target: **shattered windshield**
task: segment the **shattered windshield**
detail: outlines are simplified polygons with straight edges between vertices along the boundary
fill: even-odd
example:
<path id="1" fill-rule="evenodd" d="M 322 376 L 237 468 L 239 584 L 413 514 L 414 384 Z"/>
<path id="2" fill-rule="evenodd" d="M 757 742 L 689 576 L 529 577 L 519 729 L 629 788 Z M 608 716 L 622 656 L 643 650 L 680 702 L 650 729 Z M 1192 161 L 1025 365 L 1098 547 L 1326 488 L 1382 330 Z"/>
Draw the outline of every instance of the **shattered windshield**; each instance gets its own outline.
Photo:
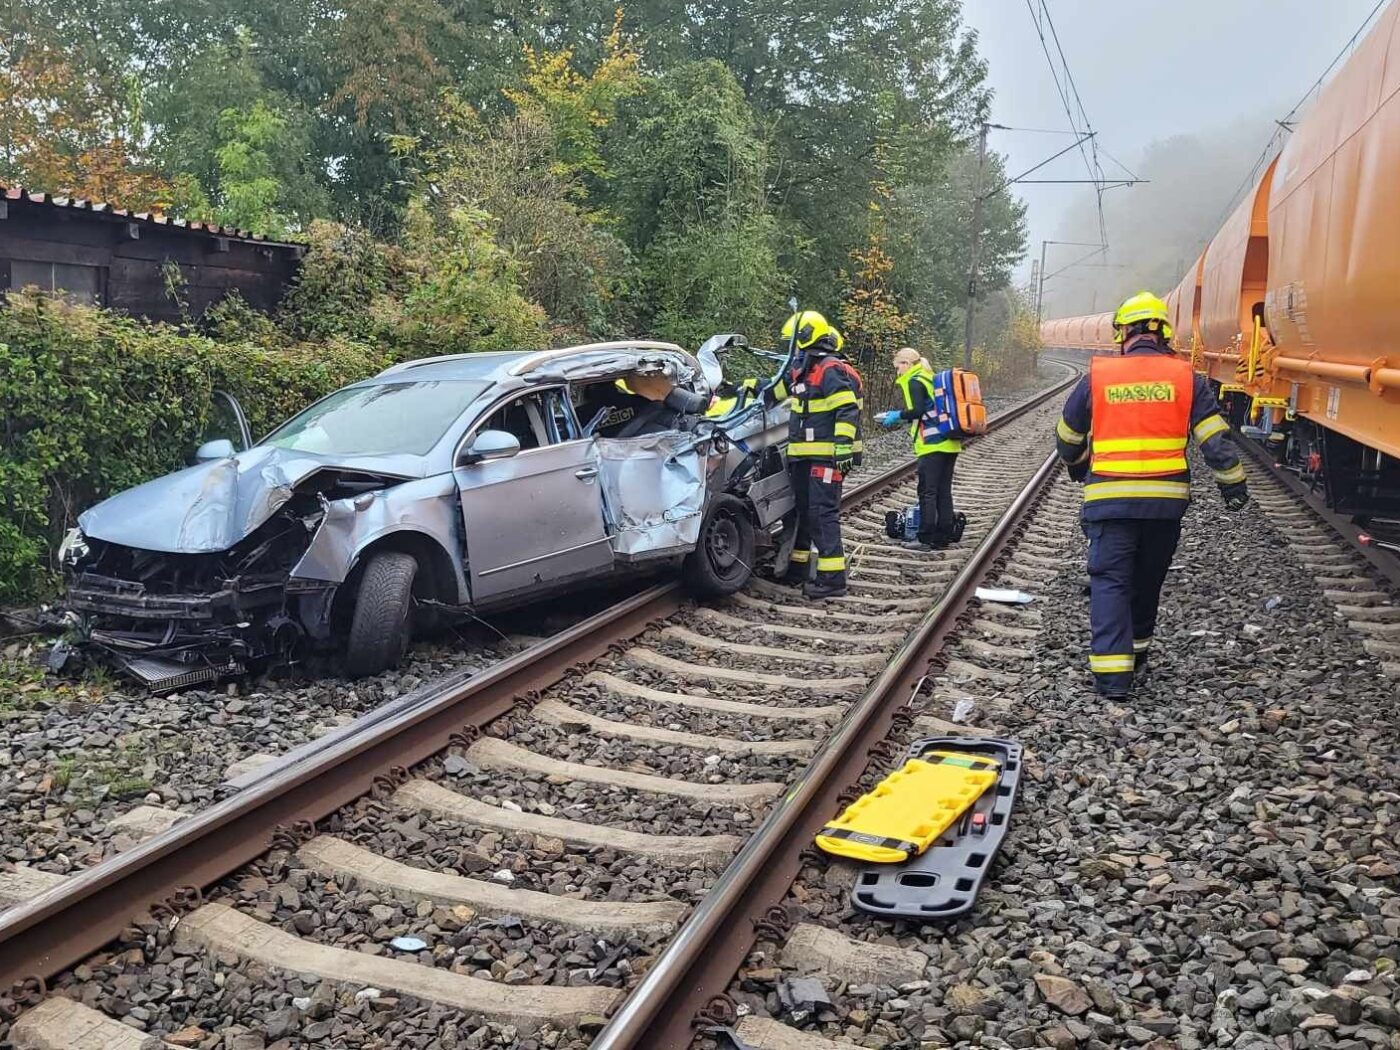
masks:
<path id="1" fill-rule="evenodd" d="M 320 455 L 356 456 L 402 454 L 425 455 L 444 435 L 451 425 L 490 384 L 478 381 L 446 380 L 378 384 L 346 388 L 331 394 L 280 426 L 262 444 Z"/>

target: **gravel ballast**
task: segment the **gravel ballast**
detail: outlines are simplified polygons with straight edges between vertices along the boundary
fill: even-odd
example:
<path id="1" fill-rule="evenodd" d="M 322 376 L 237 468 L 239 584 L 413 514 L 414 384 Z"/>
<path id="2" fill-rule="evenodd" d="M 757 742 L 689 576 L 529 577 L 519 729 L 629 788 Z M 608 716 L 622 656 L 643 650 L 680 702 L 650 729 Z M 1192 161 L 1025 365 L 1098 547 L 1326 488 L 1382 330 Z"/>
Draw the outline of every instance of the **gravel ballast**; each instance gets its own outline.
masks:
<path id="1" fill-rule="evenodd" d="M 136 928 L 109 955 L 61 978 L 56 986 L 138 1029 L 205 1050 L 250 1050 L 299 1046 L 583 1046 L 594 1026 L 590 1021 L 565 1034 L 549 1025 L 531 1033 L 389 992 L 357 1000 L 320 983 L 221 956 L 210 958 L 182 946 L 167 925 Z M 205 898 L 320 946 L 397 959 L 514 986 L 628 988 L 664 940 L 656 931 L 602 937 L 550 922 L 526 921 L 404 901 L 306 871 L 289 849 L 279 849 L 205 894 Z M 319 830 L 406 865 L 593 901 L 694 903 L 718 874 L 714 863 L 669 864 L 601 846 L 582 848 L 543 836 L 492 831 L 411 811 L 390 799 L 365 798 L 323 822 Z M 411 776 L 506 810 L 655 835 L 743 836 L 761 819 L 769 800 L 739 803 L 564 780 L 560 776 L 473 763 L 470 748 L 457 748 L 416 767 Z M 158 766 L 150 794 L 155 801 L 192 812 L 220 796 L 223 766 L 254 751 L 277 753 L 314 734 L 296 718 L 300 690 L 320 690 L 327 727 L 405 691 L 404 676 L 421 668 L 422 652 L 415 649 L 415 663 L 375 695 L 375 679 L 354 686 L 359 707 L 332 707 L 340 682 L 297 683 L 292 693 L 260 681 L 261 697 L 213 691 L 139 704 L 202 703 L 187 710 L 188 735 L 199 734 L 203 752 L 173 751 L 170 772 Z M 712 751 L 676 743 L 654 743 L 533 717 L 523 705 L 487 732 L 545 758 L 725 788 L 786 783 L 806 761 L 801 755 Z M 706 648 L 654 629 L 629 643 L 685 666 L 793 677 L 803 688 L 751 684 L 639 665 L 626 647 L 596 662 L 594 670 L 667 692 L 777 708 L 839 705 L 860 693 L 855 685 L 840 697 L 807 686 L 810 678 L 865 680 L 878 668 L 823 663 L 805 667 L 725 648 Z M 647 717 L 627 719 L 639 701 L 586 682 L 578 674 L 546 695 L 592 714 L 680 732 L 762 743 L 821 738 L 830 722 L 753 718 L 684 706 L 647 703 Z M 716 628 L 688 609 L 671 623 L 701 634 L 796 652 L 815 643 Z M 970 458 L 961 483 L 985 485 L 991 474 L 972 465 L 1004 459 L 1008 473 L 1029 472 L 1032 459 L 992 442 Z M 868 622 L 842 629 L 900 631 L 907 626 L 877 610 L 909 611 L 880 598 L 839 608 Z M 907 435 L 872 435 L 891 457 L 867 456 L 871 471 L 908 456 Z M 1045 420 L 1033 414 L 1009 445 L 1036 446 Z M 231 748 L 225 730 L 246 718 L 258 723 Z M 112 798 L 92 818 L 101 826 L 127 802 Z M 857 642 L 846 652 L 868 656 L 892 645 Z M 96 832 L 83 859 L 95 860 L 107 842 Z M 446 670 L 460 670 L 448 648 L 436 651 Z M 874 526 L 872 520 L 848 527 L 854 539 Z M 394 946 L 396 937 L 422 940 L 423 948 Z M 924 588 L 915 606 L 933 599 L 938 588 Z M 63 862 L 27 853 L 40 867 Z M 484 667 L 502 653 L 489 653 L 471 667 Z M 910 600 L 908 589 L 890 593 L 894 602 Z M 1009 499 L 1011 485 L 990 499 Z"/>
<path id="2" fill-rule="evenodd" d="M 853 869 L 834 861 L 807 862 L 787 902 L 794 915 L 860 940 L 906 947 L 929 956 L 924 979 L 894 987 L 823 982 L 832 1007 L 797 1015 L 780 1002 L 774 944 L 762 945 L 731 990 L 744 1012 L 866 1047 L 1280 1047 L 1400 1047 L 1396 970 L 1400 954 L 1400 852 L 1395 761 L 1400 752 L 1400 697 L 1259 508 L 1226 514 L 1202 463 L 1196 462 L 1196 497 L 1166 589 L 1149 675 L 1126 704 L 1108 704 L 1093 693 L 1086 666 L 1087 628 L 1083 538 L 1063 497 L 1040 535 L 1062 534 L 1063 569 L 1038 586 L 1039 637 L 1015 644 L 1034 653 L 1031 661 L 994 661 L 964 648 L 962 658 L 1015 673 L 1014 684 L 970 687 L 1000 701 L 975 707 L 974 729 L 1021 739 L 1030 750 L 1010 838 L 971 917 L 945 925 L 880 921 L 850 908 Z M 948 720 L 952 710 L 934 705 L 927 713 Z"/>

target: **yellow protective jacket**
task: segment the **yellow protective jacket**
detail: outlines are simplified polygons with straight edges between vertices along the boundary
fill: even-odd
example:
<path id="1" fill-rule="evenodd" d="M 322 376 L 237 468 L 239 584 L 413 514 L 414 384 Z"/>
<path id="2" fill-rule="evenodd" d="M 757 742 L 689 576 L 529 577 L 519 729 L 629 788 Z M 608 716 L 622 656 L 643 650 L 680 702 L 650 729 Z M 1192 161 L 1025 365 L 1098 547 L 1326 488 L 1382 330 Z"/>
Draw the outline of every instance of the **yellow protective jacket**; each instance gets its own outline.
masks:
<path id="1" fill-rule="evenodd" d="M 790 398 L 789 442 L 786 453 L 789 460 L 806 460 L 834 466 L 837 462 L 849 460 L 858 466 L 861 461 L 862 445 L 861 434 L 862 380 L 855 368 L 839 356 L 809 354 L 801 364 L 781 377 L 773 389 L 772 396 L 779 401 Z"/>
<path id="2" fill-rule="evenodd" d="M 1089 466 L 1084 489 L 1083 521 L 1119 519 L 1182 519 L 1190 501 L 1190 481 L 1185 452 L 1188 437 L 1194 437 L 1221 488 L 1246 482 L 1245 471 L 1229 438 L 1229 430 L 1206 378 L 1196 374 L 1179 394 L 1190 397 L 1189 411 L 1185 413 L 1180 438 L 1172 443 L 1175 458 L 1162 470 L 1167 472 L 1138 477 L 1096 472 L 1093 455 L 1120 450 L 1102 448 L 1102 434 L 1095 434 L 1094 387 L 1090 376 L 1083 377 L 1070 394 L 1057 427 L 1056 441 L 1058 453 L 1067 464 Z M 1160 371 L 1152 366 L 1172 351 L 1165 343 L 1148 336 L 1137 336 L 1124 345 L 1123 360 L 1143 362 L 1143 377 L 1156 378 Z M 1125 401 L 1115 409 L 1127 413 L 1130 420 L 1136 412 L 1133 402 Z"/>
<path id="3" fill-rule="evenodd" d="M 914 442 L 914 450 L 917 457 L 933 453 L 957 453 L 963 451 L 960 439 L 950 437 L 934 442 L 925 440 L 921 423 L 922 418 L 934 408 L 932 374 L 920 363 L 913 366 L 902 375 L 896 377 L 896 382 L 903 396 L 904 406 L 901 417 L 911 421 L 910 434 Z"/>

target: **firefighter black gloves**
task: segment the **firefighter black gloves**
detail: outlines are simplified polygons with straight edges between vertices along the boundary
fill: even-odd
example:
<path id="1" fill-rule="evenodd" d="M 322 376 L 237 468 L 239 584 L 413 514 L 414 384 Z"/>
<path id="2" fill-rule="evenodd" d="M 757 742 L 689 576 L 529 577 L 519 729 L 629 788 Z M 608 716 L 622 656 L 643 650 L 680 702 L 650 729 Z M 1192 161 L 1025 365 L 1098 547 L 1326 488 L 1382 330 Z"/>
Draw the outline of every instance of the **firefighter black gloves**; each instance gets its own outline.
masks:
<path id="1" fill-rule="evenodd" d="M 1243 509 L 1249 501 L 1249 497 L 1246 482 L 1239 482 L 1234 484 L 1226 485 L 1220 487 L 1221 494 L 1227 509 L 1231 511 L 1237 511 Z"/>
<path id="2" fill-rule="evenodd" d="M 1067 465 L 1067 472 L 1070 479 L 1077 483 L 1083 483 L 1089 472 L 1089 459 L 1084 459 L 1078 462 Z"/>

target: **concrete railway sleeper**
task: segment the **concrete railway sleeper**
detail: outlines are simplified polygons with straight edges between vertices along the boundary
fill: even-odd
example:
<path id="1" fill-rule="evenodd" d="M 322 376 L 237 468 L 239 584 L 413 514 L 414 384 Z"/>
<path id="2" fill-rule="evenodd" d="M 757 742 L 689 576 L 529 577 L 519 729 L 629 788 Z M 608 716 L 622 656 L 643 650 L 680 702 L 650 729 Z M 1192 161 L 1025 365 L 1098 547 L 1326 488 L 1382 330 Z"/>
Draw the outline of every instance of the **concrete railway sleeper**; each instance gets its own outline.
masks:
<path id="1" fill-rule="evenodd" d="M 964 592 L 977 571 L 968 557 L 1001 545 L 1000 514 L 1037 470 L 1056 405 L 1028 406 L 963 456 L 955 494 L 963 506 L 978 506 L 961 547 L 922 557 L 937 574 L 864 576 L 856 556 L 852 581 L 882 585 L 815 607 L 772 585 L 704 610 L 682 603 L 671 586 L 652 589 L 468 680 L 405 699 L 321 745 L 263 766 L 239 795 L 0 915 L 0 972 L 7 985 L 30 974 L 56 975 L 49 999 L 0 1032 L 16 1046 L 79 1045 L 118 1030 L 145 1050 L 147 1032 L 172 1045 L 229 1048 L 252 1044 L 388 1046 L 435 1045 L 585 1046 L 724 870 L 816 752 L 825 754 L 871 688 L 908 662 L 908 629 L 925 634 L 930 604 Z M 853 503 L 912 504 L 913 480 L 899 472 L 851 495 Z M 852 550 L 881 548 L 889 561 L 905 553 L 875 535 L 876 514 L 847 526 Z M 997 617 L 1004 630 L 1033 629 Z"/>

